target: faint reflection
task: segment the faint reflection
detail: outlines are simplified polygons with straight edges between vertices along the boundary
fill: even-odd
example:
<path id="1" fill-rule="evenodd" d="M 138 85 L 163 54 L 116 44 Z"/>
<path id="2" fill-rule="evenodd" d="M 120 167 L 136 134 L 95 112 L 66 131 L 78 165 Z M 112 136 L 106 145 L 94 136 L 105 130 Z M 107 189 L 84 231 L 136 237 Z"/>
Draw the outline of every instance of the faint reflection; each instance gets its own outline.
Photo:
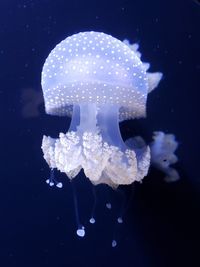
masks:
<path id="1" fill-rule="evenodd" d="M 40 111 L 39 109 L 41 105 L 43 102 L 43 98 L 42 91 L 38 91 L 32 88 L 25 88 L 27 89 L 22 89 L 21 97 L 22 109 L 21 113 L 23 118 L 32 118 L 37 117 L 40 115 Z"/>

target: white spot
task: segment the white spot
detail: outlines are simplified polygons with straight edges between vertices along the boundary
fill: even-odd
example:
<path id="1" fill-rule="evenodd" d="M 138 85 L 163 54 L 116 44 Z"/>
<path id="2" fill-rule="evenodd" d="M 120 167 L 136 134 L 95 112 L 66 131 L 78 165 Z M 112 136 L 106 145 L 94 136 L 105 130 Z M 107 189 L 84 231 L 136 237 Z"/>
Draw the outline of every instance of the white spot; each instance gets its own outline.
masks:
<path id="1" fill-rule="evenodd" d="M 76 232 L 79 237 L 84 237 L 85 235 L 85 231 L 83 226 L 82 228 L 77 230 Z"/>
<path id="2" fill-rule="evenodd" d="M 96 223 L 95 222 L 95 220 L 92 216 L 92 218 L 90 218 L 89 222 L 92 224 Z"/>
<path id="3" fill-rule="evenodd" d="M 63 187 L 63 184 L 60 182 L 56 184 L 56 187 L 61 188 Z"/>
<path id="4" fill-rule="evenodd" d="M 117 242 L 118 241 L 114 240 L 112 242 L 112 247 L 116 247 L 117 246 Z"/>
<path id="5" fill-rule="evenodd" d="M 118 223 L 122 224 L 123 222 L 123 221 L 122 217 L 118 217 L 117 220 Z"/>
<path id="6" fill-rule="evenodd" d="M 113 208 L 112 207 L 111 203 L 106 203 L 106 207 L 109 209 Z"/>

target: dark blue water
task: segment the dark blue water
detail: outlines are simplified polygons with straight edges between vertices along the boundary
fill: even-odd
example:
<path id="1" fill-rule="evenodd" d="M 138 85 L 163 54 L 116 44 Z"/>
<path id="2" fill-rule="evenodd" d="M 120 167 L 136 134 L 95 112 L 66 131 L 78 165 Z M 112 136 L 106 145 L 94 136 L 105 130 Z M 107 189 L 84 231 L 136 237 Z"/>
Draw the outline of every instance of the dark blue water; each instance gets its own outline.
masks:
<path id="1" fill-rule="evenodd" d="M 98 0 L 94 1 L 40 0 L 27 1 L 17 0 L 0 0 L 0 121 L 1 125 L 0 152 L 1 172 L 0 203 L 0 266 L 9 267 L 118 266 L 152 267 L 179 266 L 200 266 L 199 257 L 199 188 L 200 184 L 199 165 L 200 134 L 199 125 L 200 39 L 199 35 L 200 7 L 196 1 L 189 0 L 163 1 L 140 1 Z M 120 207 L 120 196 L 103 186 L 97 187 L 96 225 L 89 225 L 88 221 L 93 203 L 91 186 L 84 177 L 83 173 L 74 181 L 78 195 L 80 216 L 87 230 L 85 239 L 79 239 L 75 234 L 76 229 L 71 185 L 64 175 L 57 172 L 56 177 L 64 183 L 63 190 L 48 187 L 45 181 L 49 176 L 49 169 L 43 158 L 40 147 L 43 134 L 56 137 L 60 131 L 67 131 L 70 122 L 69 118 L 52 117 L 45 114 L 42 100 L 40 80 L 42 67 L 46 58 L 55 45 L 68 36 L 78 32 L 87 30 L 102 31 L 122 40 L 126 38 L 133 42 L 139 42 L 143 60 L 151 63 L 151 71 L 163 71 L 164 77 L 159 87 L 149 96 L 147 110 L 147 119 L 122 123 L 121 130 L 124 139 L 140 133 L 149 141 L 153 130 L 160 130 L 175 134 L 180 144 L 177 153 L 180 160 L 176 167 L 181 176 L 180 181 L 167 185 L 163 180 L 163 174 L 152 169 L 143 184 L 125 188 L 125 194 L 130 200 L 124 219 L 124 224 L 116 228 L 115 219 Z M 119 245 L 114 249 L 110 246 L 114 231 L 117 235 Z M 105 210 L 105 202 L 109 199 L 113 204 L 113 211 Z"/>

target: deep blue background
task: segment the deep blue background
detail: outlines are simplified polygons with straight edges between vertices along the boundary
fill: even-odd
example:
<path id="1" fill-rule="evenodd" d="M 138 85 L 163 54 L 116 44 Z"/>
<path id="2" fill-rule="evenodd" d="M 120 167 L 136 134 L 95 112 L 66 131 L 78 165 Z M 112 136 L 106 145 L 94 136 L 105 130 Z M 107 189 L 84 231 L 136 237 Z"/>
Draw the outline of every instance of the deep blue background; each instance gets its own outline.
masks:
<path id="1" fill-rule="evenodd" d="M 200 266 L 199 257 L 199 190 L 200 186 L 199 167 L 200 134 L 199 125 L 200 44 L 199 35 L 200 6 L 192 0 L 163 1 L 159 0 L 148 1 L 134 0 L 123 1 L 115 0 L 90 1 L 86 0 L 35 0 L 31 1 L 9 0 L 0 0 L 0 122 L 1 127 L 0 150 L 1 177 L 0 198 L 0 266 L 9 267 L 116 266 L 157 267 L 172 266 Z M 40 105 L 38 114 L 27 108 L 27 103 L 42 102 L 40 81 L 41 71 L 45 59 L 54 46 L 69 35 L 87 30 L 102 31 L 122 40 L 126 38 L 133 42 L 139 42 L 143 60 L 151 63 L 151 71 L 163 71 L 164 78 L 159 87 L 148 98 L 148 115 L 146 120 L 124 122 L 121 126 L 123 139 L 140 133 L 149 140 L 153 131 L 158 130 L 176 134 L 180 144 L 177 154 L 180 160 L 177 168 L 181 175 L 181 180 L 173 184 L 163 183 L 163 175 L 152 170 L 142 185 L 136 185 L 134 191 L 132 187 L 126 189 L 127 196 L 134 192 L 125 217 L 125 224 L 118 229 L 119 247 L 111 249 L 111 243 L 116 215 L 119 208 L 119 199 L 114 192 L 109 195 L 105 187 L 97 187 L 97 224 L 93 226 L 87 224 L 92 205 L 91 185 L 81 176 L 75 180 L 79 199 L 81 218 L 86 225 L 87 237 L 79 241 L 75 234 L 75 220 L 71 187 L 64 175 L 56 173 L 57 178 L 64 182 L 64 189 L 49 188 L 44 181 L 49 175 L 48 167 L 43 159 L 40 147 L 43 134 L 57 136 L 60 131 L 67 131 L 70 121 L 66 118 L 52 117 L 45 114 L 43 105 Z M 105 209 L 105 201 L 111 198 L 114 208 L 111 212 Z"/>

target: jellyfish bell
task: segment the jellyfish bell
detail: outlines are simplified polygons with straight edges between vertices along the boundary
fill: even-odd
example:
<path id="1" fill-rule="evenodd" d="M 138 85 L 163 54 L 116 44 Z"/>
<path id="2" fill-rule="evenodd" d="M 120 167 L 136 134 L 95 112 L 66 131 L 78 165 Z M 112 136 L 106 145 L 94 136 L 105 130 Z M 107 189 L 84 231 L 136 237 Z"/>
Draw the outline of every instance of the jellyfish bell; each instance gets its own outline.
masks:
<path id="1" fill-rule="evenodd" d="M 81 238 L 85 236 L 85 228 L 80 222 L 76 189 L 73 178 L 83 169 L 85 175 L 94 185 L 103 184 L 116 188 L 120 185 L 127 185 L 136 181 L 141 182 L 148 172 L 150 163 L 167 174 L 165 181 L 175 181 L 179 177 L 177 171 L 169 166 L 177 161 L 174 153 L 178 145 L 174 136 L 160 132 L 155 132 L 153 142 L 148 146 L 141 136 L 135 136 L 124 142 L 120 134 L 119 123 L 124 120 L 146 117 L 146 105 L 148 93 L 158 86 L 163 74 L 159 72 L 153 73 L 147 72 L 151 64 L 142 62 L 138 44 L 130 44 L 128 40 L 121 41 L 107 34 L 98 32 L 82 32 L 68 37 L 60 43 L 51 51 L 44 64 L 42 72 L 42 87 L 46 113 L 50 115 L 71 117 L 71 123 L 67 133 L 59 133 L 58 139 L 43 135 L 42 146 L 44 157 L 51 170 L 50 178 L 45 181 L 51 186 L 62 188 L 62 184 L 54 178 L 54 168 L 64 173 L 70 178 L 72 188 L 77 228 L 75 233 Z M 93 186 L 94 204 L 89 222 L 93 225 L 96 221 L 95 214 L 96 198 L 97 197 Z M 125 206 L 123 206 L 117 218 L 116 223 L 123 224 Z M 117 246 L 117 240 L 113 234 L 112 248 Z M 111 203 L 107 201 L 106 208 L 111 209 Z"/>
<path id="2" fill-rule="evenodd" d="M 124 120 L 146 117 L 146 104 L 148 92 L 152 91 L 158 84 L 162 76 L 162 73 L 147 73 L 149 65 L 141 62 L 140 55 L 137 51 L 137 47 L 133 47 L 111 36 L 104 33 L 94 32 L 83 32 L 73 35 L 67 38 L 60 43 L 51 51 L 44 64 L 42 72 L 42 88 L 44 97 L 46 114 L 72 117 L 70 127 L 67 133 L 60 133 L 58 139 L 54 139 L 46 136 L 43 137 L 42 146 L 44 157 L 51 169 L 56 168 L 60 171 L 65 173 L 71 179 L 75 177 L 83 167 L 85 175 L 95 185 L 102 183 L 107 184 L 115 188 L 119 185 L 126 184 L 130 184 L 136 181 L 140 181 L 147 175 L 150 163 L 150 148 L 144 145 L 142 149 L 130 149 L 123 141 L 120 133 L 119 122 Z"/>

